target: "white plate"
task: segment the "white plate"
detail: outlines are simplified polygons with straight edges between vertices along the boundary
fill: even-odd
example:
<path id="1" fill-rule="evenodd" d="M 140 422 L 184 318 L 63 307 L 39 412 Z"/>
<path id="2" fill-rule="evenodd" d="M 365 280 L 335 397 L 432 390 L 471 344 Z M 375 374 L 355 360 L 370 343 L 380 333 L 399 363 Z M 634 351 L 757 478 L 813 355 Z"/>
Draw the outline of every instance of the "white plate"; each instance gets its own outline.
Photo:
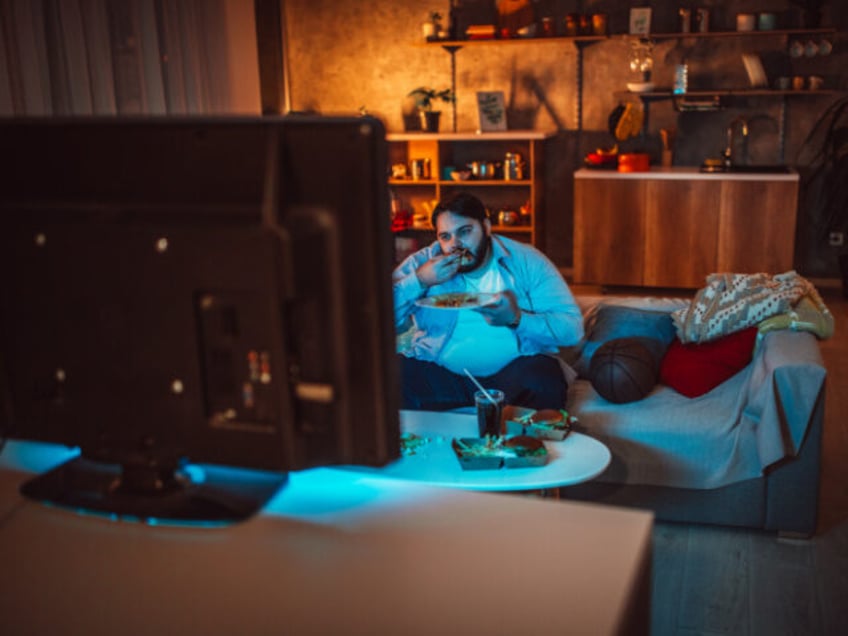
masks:
<path id="1" fill-rule="evenodd" d="M 421 298 L 415 302 L 418 306 L 436 309 L 446 309 L 450 310 L 471 309 L 482 307 L 490 304 L 495 300 L 496 294 L 492 293 L 472 292 L 460 292 L 443 294 Z"/>
<path id="2" fill-rule="evenodd" d="M 655 85 L 653 82 L 628 82 L 627 87 L 630 92 L 641 93 L 649 92 L 654 89 Z"/>

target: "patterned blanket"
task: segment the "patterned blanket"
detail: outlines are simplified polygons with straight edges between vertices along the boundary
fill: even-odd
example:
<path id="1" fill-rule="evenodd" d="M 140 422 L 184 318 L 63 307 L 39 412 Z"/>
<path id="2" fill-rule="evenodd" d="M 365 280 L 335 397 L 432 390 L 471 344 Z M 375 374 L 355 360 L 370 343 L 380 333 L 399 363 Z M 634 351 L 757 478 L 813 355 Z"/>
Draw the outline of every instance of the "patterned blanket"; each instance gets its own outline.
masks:
<path id="1" fill-rule="evenodd" d="M 706 286 L 697 292 L 689 306 L 671 313 L 680 340 L 685 343 L 706 342 L 779 316 L 785 316 L 786 326 L 812 331 L 821 338 L 829 337 L 833 330 L 833 319 L 813 284 L 793 271 L 772 276 L 764 273 L 749 274 L 719 273 L 709 275 L 706 280 Z M 801 306 L 809 316 L 811 310 L 818 315 L 813 319 L 799 321 L 793 319 L 795 308 Z M 780 321 L 773 321 L 769 328 L 777 328 Z M 799 305 L 803 298 L 806 302 Z"/>

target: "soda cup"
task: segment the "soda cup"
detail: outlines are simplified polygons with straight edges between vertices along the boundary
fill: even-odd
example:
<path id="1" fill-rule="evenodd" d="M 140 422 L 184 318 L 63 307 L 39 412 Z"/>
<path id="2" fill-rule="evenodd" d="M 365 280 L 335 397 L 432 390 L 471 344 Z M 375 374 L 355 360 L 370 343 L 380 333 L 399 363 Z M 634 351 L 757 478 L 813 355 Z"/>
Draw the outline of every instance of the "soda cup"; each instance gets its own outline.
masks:
<path id="1" fill-rule="evenodd" d="M 478 423 L 478 432 L 480 437 L 489 436 L 501 436 L 501 422 L 504 403 L 504 395 L 503 391 L 492 389 L 487 389 L 488 396 L 483 391 L 478 391 L 474 394 Z"/>

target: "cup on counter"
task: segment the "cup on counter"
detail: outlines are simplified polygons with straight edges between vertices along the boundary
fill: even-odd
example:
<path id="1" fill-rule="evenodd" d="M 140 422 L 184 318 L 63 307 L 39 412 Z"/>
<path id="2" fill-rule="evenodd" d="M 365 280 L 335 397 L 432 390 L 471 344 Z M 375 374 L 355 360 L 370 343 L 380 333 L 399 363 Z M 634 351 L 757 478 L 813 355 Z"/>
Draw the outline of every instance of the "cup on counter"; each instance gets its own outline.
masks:
<path id="1" fill-rule="evenodd" d="M 689 33 L 691 30 L 691 10 L 687 8 L 680 8 L 678 13 L 679 17 L 679 31 L 682 33 Z"/>
<path id="2" fill-rule="evenodd" d="M 803 90 L 805 87 L 805 77 L 797 75 L 792 78 L 792 90 Z"/>
<path id="3" fill-rule="evenodd" d="M 754 14 L 744 13 L 739 13 L 736 17 L 736 29 L 741 32 L 754 31 L 756 27 L 756 17 Z"/>
<path id="4" fill-rule="evenodd" d="M 763 12 L 758 14 L 757 19 L 757 29 L 762 31 L 773 30 L 776 28 L 777 21 L 777 17 L 775 13 Z"/>
<path id="5" fill-rule="evenodd" d="M 704 33 L 709 32 L 710 28 L 709 24 L 710 20 L 710 9 L 701 7 L 695 10 L 694 18 L 696 31 Z"/>
<path id="6" fill-rule="evenodd" d="M 592 27 L 592 31 L 594 35 L 606 35 L 608 27 L 608 15 L 605 13 L 596 13 L 591 15 Z"/>
<path id="7" fill-rule="evenodd" d="M 431 177 L 431 163 L 429 158 L 415 158 L 410 160 L 410 168 L 409 172 L 411 177 L 413 180 L 428 179 Z"/>
<path id="8" fill-rule="evenodd" d="M 778 90 L 789 90 L 792 84 L 791 79 L 787 76 L 779 76 L 775 81 L 775 88 Z"/>
<path id="9" fill-rule="evenodd" d="M 566 36 L 575 36 L 579 35 L 580 27 L 580 15 L 576 13 L 570 13 L 565 16 L 564 24 L 565 22 L 565 27 L 564 31 Z"/>
<path id="10" fill-rule="evenodd" d="M 486 394 L 482 391 L 477 391 L 474 395 L 478 426 L 478 431 L 480 438 L 486 435 L 495 436 L 501 436 L 501 423 L 505 397 L 504 392 L 496 389 L 487 389 Z"/>
<path id="11" fill-rule="evenodd" d="M 807 85 L 809 90 L 819 90 L 823 88 L 824 84 L 824 77 L 812 75 L 807 78 Z"/>

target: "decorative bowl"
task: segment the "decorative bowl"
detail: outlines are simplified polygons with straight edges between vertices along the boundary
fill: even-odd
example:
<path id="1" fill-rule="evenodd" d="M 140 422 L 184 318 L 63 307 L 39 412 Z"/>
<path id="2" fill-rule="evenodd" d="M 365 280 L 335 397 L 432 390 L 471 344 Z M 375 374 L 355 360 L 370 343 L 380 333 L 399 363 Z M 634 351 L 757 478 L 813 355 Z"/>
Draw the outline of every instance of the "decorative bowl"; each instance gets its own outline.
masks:
<path id="1" fill-rule="evenodd" d="M 642 93 L 649 92 L 655 88 L 655 84 L 652 82 L 628 82 L 627 87 L 630 92 L 638 93 Z"/>

